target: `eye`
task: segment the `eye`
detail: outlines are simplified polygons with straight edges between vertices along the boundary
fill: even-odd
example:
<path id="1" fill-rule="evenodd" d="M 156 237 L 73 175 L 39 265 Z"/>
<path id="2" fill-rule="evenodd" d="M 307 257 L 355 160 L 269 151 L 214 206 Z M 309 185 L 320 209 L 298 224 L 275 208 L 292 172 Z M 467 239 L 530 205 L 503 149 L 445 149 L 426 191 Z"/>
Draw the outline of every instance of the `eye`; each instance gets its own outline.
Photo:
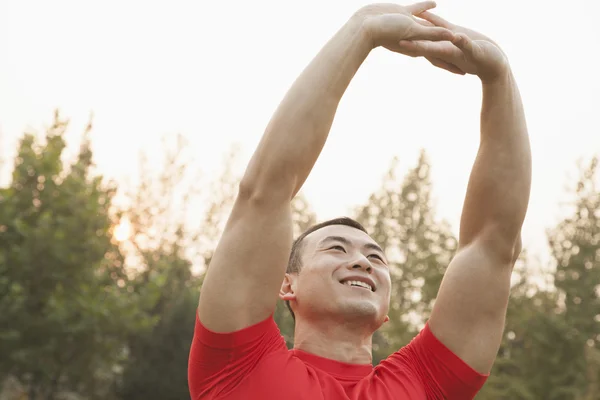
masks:
<path id="1" fill-rule="evenodd" d="M 344 248 L 343 247 L 339 245 L 335 245 L 335 246 L 330 247 L 330 250 L 335 249 L 335 250 L 339 250 L 345 253 L 346 252 Z"/>
<path id="2" fill-rule="evenodd" d="M 372 254 L 367 257 L 373 257 L 377 259 L 382 262 L 384 262 L 383 258 L 380 255 L 376 254 Z"/>

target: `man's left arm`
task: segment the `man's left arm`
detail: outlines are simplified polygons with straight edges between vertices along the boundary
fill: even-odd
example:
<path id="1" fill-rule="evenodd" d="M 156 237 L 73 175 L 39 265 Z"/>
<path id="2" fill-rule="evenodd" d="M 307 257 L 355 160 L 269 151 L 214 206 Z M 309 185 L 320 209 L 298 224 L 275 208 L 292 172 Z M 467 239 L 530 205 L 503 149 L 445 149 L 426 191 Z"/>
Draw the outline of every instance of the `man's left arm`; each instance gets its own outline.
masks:
<path id="1" fill-rule="evenodd" d="M 459 249 L 445 273 L 429 322 L 430 331 L 448 348 L 471 367 L 482 374 L 489 373 L 496 357 L 502 339 L 509 296 L 512 269 L 521 249 L 521 228 L 528 208 L 531 180 L 531 152 L 523 108 L 518 88 L 505 55 L 494 42 L 479 33 L 454 25 L 427 11 L 421 17 L 435 25 L 446 27 L 458 33 L 454 44 L 425 42 L 401 43 L 402 52 L 409 55 L 426 57 L 432 64 L 455 73 L 478 75 L 483 85 L 480 146 L 471 174 L 461 217 Z"/>
<path id="2" fill-rule="evenodd" d="M 481 131 L 480 146 L 471 174 L 461 217 L 459 249 L 445 273 L 429 323 L 432 333 L 452 351 L 478 372 L 489 373 L 496 357 L 502 339 L 509 296 L 511 275 L 514 264 L 521 250 L 520 234 L 529 201 L 531 178 L 531 153 L 523 109 L 519 92 L 511 71 L 507 69 L 506 74 L 490 82 L 483 82 L 483 101 L 481 113 Z"/>
<path id="3" fill-rule="evenodd" d="M 445 273 L 429 323 L 432 333 L 452 351 L 478 372 L 489 373 L 501 343 L 509 296 L 512 269 L 521 249 L 520 233 L 529 201 L 531 177 L 531 155 L 525 119 L 518 89 L 512 74 L 509 70 L 506 75 L 493 82 L 483 83 L 483 102 L 481 114 L 481 142 L 471 174 L 462 213 L 458 251 Z"/>

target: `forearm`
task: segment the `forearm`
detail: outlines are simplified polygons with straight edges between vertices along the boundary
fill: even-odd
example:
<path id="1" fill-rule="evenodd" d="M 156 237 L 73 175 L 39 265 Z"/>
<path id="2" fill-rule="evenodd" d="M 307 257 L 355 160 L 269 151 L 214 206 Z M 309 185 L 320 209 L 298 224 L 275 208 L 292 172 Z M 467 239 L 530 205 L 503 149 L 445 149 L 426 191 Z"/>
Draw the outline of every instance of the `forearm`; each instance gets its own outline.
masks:
<path id="1" fill-rule="evenodd" d="M 531 182 L 531 152 L 522 102 L 517 85 L 510 71 L 506 76 L 492 83 L 483 83 L 483 100 L 481 114 L 481 134 L 479 151 L 470 178 L 461 223 L 460 241 L 462 246 L 468 244 L 487 230 L 491 230 L 493 244 L 508 257 L 520 240 L 520 232 L 528 206 Z"/>
<path id="2" fill-rule="evenodd" d="M 296 80 L 283 99 L 267 127 L 263 137 L 249 164 L 242 182 L 242 189 L 264 194 L 270 197 L 291 200 L 303 184 L 322 150 L 329 132 L 339 103 L 350 82 L 372 48 L 361 22 L 360 18 L 351 18 L 322 49 Z"/>

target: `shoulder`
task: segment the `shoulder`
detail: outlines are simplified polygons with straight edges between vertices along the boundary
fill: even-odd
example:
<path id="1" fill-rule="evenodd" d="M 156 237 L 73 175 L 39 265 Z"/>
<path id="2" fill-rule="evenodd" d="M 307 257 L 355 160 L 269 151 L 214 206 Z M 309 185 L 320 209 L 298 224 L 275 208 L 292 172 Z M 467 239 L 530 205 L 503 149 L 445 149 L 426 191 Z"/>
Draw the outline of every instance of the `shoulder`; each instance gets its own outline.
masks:
<path id="1" fill-rule="evenodd" d="M 428 398 L 455 398 L 472 399 L 481 388 L 487 379 L 488 375 L 482 375 L 474 370 L 437 339 L 427 324 L 416 337 L 407 345 L 391 355 L 377 367 L 385 371 L 383 379 L 398 380 L 392 376 L 397 374 L 406 381 L 421 386 L 427 394 Z"/>
<path id="2" fill-rule="evenodd" d="M 188 364 L 188 382 L 192 398 L 212 392 L 227 392 L 236 388 L 249 376 L 254 374 L 262 363 L 272 355 L 286 357 L 288 352 L 283 338 L 272 316 L 256 324 L 234 332 L 220 333 L 212 331 L 205 327 L 196 315 L 196 324 Z"/>

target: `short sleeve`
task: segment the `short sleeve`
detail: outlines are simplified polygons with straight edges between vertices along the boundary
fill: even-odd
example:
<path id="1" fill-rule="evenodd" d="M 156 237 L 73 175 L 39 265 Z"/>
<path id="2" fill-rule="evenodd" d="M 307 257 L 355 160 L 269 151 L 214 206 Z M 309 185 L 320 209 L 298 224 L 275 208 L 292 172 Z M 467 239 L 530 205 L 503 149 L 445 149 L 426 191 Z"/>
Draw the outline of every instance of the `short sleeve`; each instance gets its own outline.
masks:
<path id="1" fill-rule="evenodd" d="M 272 316 L 263 321 L 239 331 L 228 333 L 219 333 L 213 332 L 204 327 L 196 314 L 195 329 L 188 362 L 188 383 L 192 400 L 214 398 L 220 393 L 225 393 L 235 388 L 255 367 L 263 358 L 271 353 L 279 351 L 287 351 L 285 342 Z"/>
<path id="2" fill-rule="evenodd" d="M 404 372 L 410 370 L 412 379 L 421 381 L 428 400 L 464 400 L 473 399 L 486 381 L 489 375 L 482 375 L 473 369 L 438 340 L 431 331 L 427 324 L 422 331 L 406 346 L 386 359 L 381 363 L 386 363 L 388 369 L 400 368 Z"/>

